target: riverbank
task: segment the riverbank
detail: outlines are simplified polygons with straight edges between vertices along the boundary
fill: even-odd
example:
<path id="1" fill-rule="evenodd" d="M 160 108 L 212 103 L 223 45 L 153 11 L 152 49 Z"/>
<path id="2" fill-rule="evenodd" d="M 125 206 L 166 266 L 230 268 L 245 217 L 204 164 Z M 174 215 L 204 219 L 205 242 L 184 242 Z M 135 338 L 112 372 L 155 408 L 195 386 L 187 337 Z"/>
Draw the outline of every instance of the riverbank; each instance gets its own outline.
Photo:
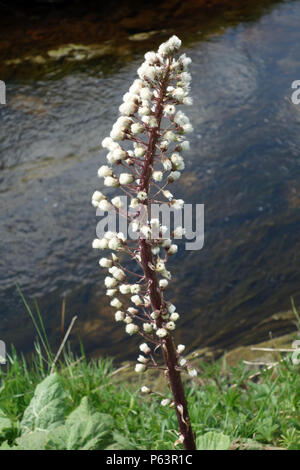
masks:
<path id="1" fill-rule="evenodd" d="M 175 432 L 176 426 L 174 409 L 160 405 L 161 398 L 168 397 L 167 387 L 161 375 L 145 373 L 142 377 L 133 372 L 133 363 L 125 363 L 116 369 L 110 359 L 87 360 L 85 356 L 74 357 L 70 351 L 65 351 L 54 373 L 50 374 L 51 365 L 38 346 L 30 364 L 12 351 L 5 369 L 0 370 L 1 389 L 0 402 L 0 449 L 55 449 L 125 449 L 129 450 L 148 449 L 174 449 L 173 444 L 177 437 Z M 199 359 L 199 350 L 190 355 L 189 359 L 200 373 L 196 379 L 185 378 L 185 386 L 187 391 L 190 413 L 196 435 L 198 449 L 236 449 L 247 450 L 300 449 L 299 406 L 300 368 L 292 362 L 290 353 L 281 354 L 278 361 L 278 352 L 273 353 L 272 360 L 278 363 L 270 368 L 262 367 L 258 368 L 249 363 L 250 348 L 232 351 L 218 360 Z M 290 345 L 299 335 L 294 334 L 283 337 L 279 345 Z M 144 396 L 140 392 L 141 386 L 146 384 L 154 393 Z M 260 352 L 259 362 L 271 359 Z M 273 342 L 257 347 L 278 346 Z M 248 364 L 243 364 L 244 357 L 248 357 Z M 43 400 L 47 401 L 47 407 L 43 408 Z M 33 406 L 36 414 L 31 412 Z"/>
<path id="2" fill-rule="evenodd" d="M 238 5 L 229 0 L 190 0 L 183 2 L 172 0 L 146 2 L 142 4 L 136 0 L 102 3 L 91 0 L 87 2 L 26 2 L 26 6 L 20 2 L 1 2 L 0 9 L 0 76 L 2 80 L 54 79 L 76 71 L 84 70 L 86 62 L 90 64 L 103 62 L 101 69 L 111 69 L 111 64 L 125 64 L 133 60 L 136 55 L 144 52 L 148 45 L 152 48 L 175 32 L 185 41 L 186 45 L 191 44 L 197 39 L 204 39 L 209 36 L 223 34 L 225 28 L 236 25 L 241 21 L 252 21 L 257 19 L 275 6 L 280 4 L 280 0 L 264 0 L 258 3 L 254 0 L 241 0 Z"/>

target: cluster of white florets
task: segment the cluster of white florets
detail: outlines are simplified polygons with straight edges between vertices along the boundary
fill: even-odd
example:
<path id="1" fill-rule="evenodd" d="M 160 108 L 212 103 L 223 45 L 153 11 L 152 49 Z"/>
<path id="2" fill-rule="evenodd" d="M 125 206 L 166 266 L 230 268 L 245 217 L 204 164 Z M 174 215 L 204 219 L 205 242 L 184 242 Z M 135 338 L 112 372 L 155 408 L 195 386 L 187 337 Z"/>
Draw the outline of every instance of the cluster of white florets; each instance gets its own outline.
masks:
<path id="1" fill-rule="evenodd" d="M 99 265 L 108 271 L 104 281 L 107 296 L 111 298 L 110 305 L 116 309 L 115 316 L 115 321 L 126 323 L 125 330 L 130 336 L 139 333 L 150 338 L 152 342 L 159 339 L 166 337 L 169 331 L 173 331 L 176 327 L 176 323 L 180 316 L 176 311 L 176 307 L 171 302 L 165 302 L 164 309 L 160 312 L 152 312 L 150 300 L 146 292 L 146 286 L 142 283 L 143 279 L 141 275 L 138 283 L 130 283 L 125 269 L 120 264 L 119 259 L 113 252 L 109 258 L 103 257 L 99 260 Z M 155 248 L 161 249 L 159 243 L 167 254 L 174 254 L 177 250 L 177 245 L 172 244 L 170 239 L 165 239 L 157 238 L 157 246 L 152 246 L 152 251 L 156 253 L 157 263 L 150 268 L 156 271 L 159 277 L 159 286 L 163 292 L 168 285 L 168 281 L 171 277 L 171 273 L 165 269 L 165 260 L 159 257 L 158 253 Z M 113 250 L 122 250 L 122 244 L 125 243 L 120 234 L 113 232 L 106 232 L 104 239 L 95 239 L 92 246 L 96 249 L 110 248 Z M 156 229 L 161 233 L 162 228 L 156 220 L 152 219 L 148 227 L 150 231 Z M 161 316 L 160 327 L 157 327 L 157 319 Z M 177 228 L 177 233 L 183 233 L 182 228 Z"/>
<path id="2" fill-rule="evenodd" d="M 189 142 L 183 138 L 185 134 L 193 130 L 188 118 L 181 110 L 176 111 L 176 105 L 181 104 L 193 104 L 189 94 L 191 77 L 187 69 L 191 61 L 184 53 L 176 60 L 173 55 L 180 49 L 181 41 L 175 35 L 159 47 L 158 52 L 149 52 L 145 54 L 145 60 L 138 70 L 139 78 L 135 80 L 129 90 L 123 97 L 123 102 L 119 109 L 121 115 L 114 124 L 109 137 L 103 138 L 102 145 L 108 151 L 107 158 L 108 165 L 102 165 L 98 171 L 98 176 L 104 179 L 104 185 L 111 188 L 126 187 L 126 195 L 130 194 L 133 200 L 132 204 L 147 203 L 148 195 L 140 190 L 140 179 L 135 164 L 143 159 L 147 150 L 147 143 L 141 138 L 146 135 L 155 128 L 159 133 L 159 141 L 156 148 L 157 153 L 153 167 L 152 178 L 154 182 L 164 182 L 164 189 L 161 193 L 175 209 L 181 209 L 185 201 L 173 199 L 171 192 L 165 190 L 165 186 L 178 180 L 185 165 L 182 152 L 189 150 Z M 99 190 L 92 195 L 92 205 L 103 210 L 120 210 L 119 201 L 109 201 Z M 161 100 L 160 106 L 162 106 L 164 119 L 169 122 L 159 124 L 157 120 L 157 100 Z M 168 84 L 162 97 L 161 83 L 166 77 Z M 132 150 L 128 150 L 124 144 L 130 140 L 132 144 Z"/>
<path id="3" fill-rule="evenodd" d="M 110 231 L 106 232 L 103 238 L 97 238 L 93 240 L 92 247 L 95 249 L 102 250 L 109 249 L 115 251 L 124 251 L 124 247 L 126 246 L 126 238 L 122 232 L 113 232 Z"/>
<path id="4" fill-rule="evenodd" d="M 99 178 L 103 178 L 105 187 L 118 188 L 130 198 L 130 208 L 140 212 L 140 206 L 149 207 L 153 199 L 151 190 L 164 197 L 169 205 L 175 209 L 182 209 L 184 204 L 183 199 L 176 199 L 166 186 L 178 180 L 185 165 L 182 153 L 189 150 L 189 143 L 183 136 L 193 130 L 188 118 L 182 111 L 176 109 L 179 104 L 189 105 L 193 103 L 189 95 L 191 76 L 187 70 L 191 61 L 184 53 L 176 60 L 174 56 L 181 46 L 181 41 L 174 35 L 159 47 L 158 51 L 146 53 L 144 62 L 137 71 L 138 77 L 123 98 L 123 102 L 119 108 L 121 115 L 114 124 L 108 137 L 103 139 L 102 147 L 107 150 L 107 164 L 102 165 L 98 171 Z M 163 300 L 161 311 L 152 311 L 144 276 L 123 269 L 116 254 L 112 253 L 109 257 L 102 257 L 99 262 L 101 267 L 108 270 L 104 282 L 111 306 L 115 309 L 115 321 L 124 323 L 126 333 L 130 335 L 139 334 L 154 345 L 162 344 L 170 333 L 175 330 L 179 316 L 174 305 Z M 163 299 L 163 292 L 167 287 L 172 274 L 165 267 L 169 257 L 177 253 L 178 247 L 167 235 L 168 227 L 162 226 L 157 218 L 141 223 L 137 217 L 131 217 L 131 230 L 150 242 L 154 263 L 148 267 L 157 273 Z M 102 250 L 123 251 L 128 252 L 139 265 L 141 261 L 138 247 L 131 249 L 122 232 L 107 232 L 103 238 L 98 238 L 93 241 L 93 248 Z M 122 211 L 124 204 L 120 196 L 114 196 L 111 200 L 97 189 L 92 196 L 92 205 L 104 211 Z M 146 190 L 143 184 L 141 168 L 149 150 L 151 135 L 157 136 L 151 168 L 150 188 Z M 140 346 L 141 352 L 135 370 L 144 373 L 152 359 L 151 349 L 146 342 Z M 177 227 L 170 236 L 176 238 L 182 238 L 184 231 L 183 227 Z M 179 345 L 177 352 L 179 361 L 184 365 Z M 131 282 L 132 273 L 139 277 L 136 283 Z M 147 393 L 148 387 L 144 387 L 143 393 Z M 128 150 L 128 143 L 133 147 Z"/>

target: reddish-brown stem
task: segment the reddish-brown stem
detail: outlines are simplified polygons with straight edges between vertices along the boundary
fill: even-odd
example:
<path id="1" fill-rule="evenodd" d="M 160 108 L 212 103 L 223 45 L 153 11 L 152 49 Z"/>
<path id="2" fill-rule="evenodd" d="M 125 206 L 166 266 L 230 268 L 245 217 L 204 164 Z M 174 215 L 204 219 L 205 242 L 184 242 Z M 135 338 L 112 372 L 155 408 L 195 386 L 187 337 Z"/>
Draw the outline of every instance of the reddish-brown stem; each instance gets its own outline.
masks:
<path id="1" fill-rule="evenodd" d="M 178 367 L 176 350 L 170 333 L 162 340 L 162 347 L 164 358 L 167 368 L 167 375 L 170 387 L 173 395 L 176 413 L 180 431 L 184 439 L 183 444 L 185 450 L 192 450 L 196 449 L 195 440 L 190 421 L 186 399 L 180 373 Z M 160 134 L 160 128 L 163 112 L 163 100 L 168 82 L 169 74 L 169 68 L 167 68 L 166 75 L 161 85 L 155 109 L 155 115 L 158 124 L 156 128 L 151 129 L 149 133 L 149 141 L 143 165 L 139 186 L 139 190 L 144 191 L 149 195 L 149 188 L 155 151 Z M 151 303 L 153 310 L 162 312 L 165 306 L 156 271 L 154 271 L 149 267 L 154 265 L 153 256 L 150 243 L 145 239 L 139 237 L 139 246 L 142 266 L 147 284 Z M 162 319 L 160 315 L 156 321 L 159 329 L 162 325 Z"/>

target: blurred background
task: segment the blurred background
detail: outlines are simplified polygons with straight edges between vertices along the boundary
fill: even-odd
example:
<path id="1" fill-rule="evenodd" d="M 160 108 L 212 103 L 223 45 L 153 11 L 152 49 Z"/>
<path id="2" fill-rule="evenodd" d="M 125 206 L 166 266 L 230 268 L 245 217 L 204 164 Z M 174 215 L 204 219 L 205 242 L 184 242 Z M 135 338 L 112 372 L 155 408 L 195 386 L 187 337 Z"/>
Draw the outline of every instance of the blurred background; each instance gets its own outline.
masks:
<path id="1" fill-rule="evenodd" d="M 62 299 L 66 299 L 65 328 L 74 314 L 78 316 L 71 338 L 75 352 L 81 339 L 88 354 L 130 358 L 135 356 L 136 345 L 115 322 L 103 286 L 104 273 L 98 267 L 98 255 L 91 247 L 98 219 L 90 202 L 93 191 L 101 188 L 96 169 L 106 160 L 100 142 L 108 133 L 118 114 L 118 107 L 136 74 L 145 52 L 155 48 L 174 33 L 183 40 L 183 51 L 193 59 L 191 68 L 194 105 L 187 110 L 195 129 L 191 137 L 191 151 L 186 158 L 186 170 L 173 192 L 188 203 L 205 203 L 205 244 L 203 250 L 186 252 L 182 244 L 178 255 L 169 262 L 174 278 L 168 294 L 182 315 L 178 340 L 189 345 L 190 350 L 201 347 L 210 347 L 216 352 L 278 336 L 296 329 L 290 309 L 290 296 L 299 306 L 300 202 L 300 106 L 291 102 L 291 83 L 300 78 L 300 1 L 247 0 L 231 1 L 220 0 L 152 1 L 33 1 L 24 3 L 0 0 L 0 79 L 6 82 L 7 105 L 0 105 L 0 192 L 1 214 L 0 301 L 0 339 L 26 353 L 32 350 L 35 332 L 16 287 L 16 282 L 32 307 L 36 298 L 51 342 L 54 346 L 60 343 Z"/>

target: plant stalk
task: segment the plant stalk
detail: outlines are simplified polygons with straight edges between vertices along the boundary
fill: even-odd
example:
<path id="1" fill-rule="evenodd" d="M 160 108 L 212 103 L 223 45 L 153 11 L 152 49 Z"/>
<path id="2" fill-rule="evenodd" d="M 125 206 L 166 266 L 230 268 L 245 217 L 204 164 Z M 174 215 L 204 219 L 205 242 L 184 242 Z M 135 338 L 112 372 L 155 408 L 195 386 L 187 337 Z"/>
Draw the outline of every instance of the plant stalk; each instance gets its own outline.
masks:
<path id="1" fill-rule="evenodd" d="M 170 333 L 162 341 L 163 354 L 167 369 L 167 376 L 174 399 L 175 408 L 180 432 L 184 439 L 183 446 L 185 450 L 196 450 L 194 434 L 191 426 L 185 394 L 178 365 L 176 350 Z M 168 83 L 169 73 L 169 67 L 165 77 L 161 85 L 155 111 L 155 116 L 159 126 L 150 130 L 148 147 L 145 156 L 140 180 L 139 189 L 149 194 L 149 187 L 156 145 L 160 136 L 160 128 L 163 112 L 163 101 Z M 141 261 L 149 293 L 151 304 L 154 311 L 162 312 L 165 306 L 163 299 L 156 272 L 149 267 L 154 265 L 151 247 L 147 240 L 140 237 L 139 242 Z M 161 313 L 157 320 L 157 326 L 161 328 L 162 322 Z"/>

